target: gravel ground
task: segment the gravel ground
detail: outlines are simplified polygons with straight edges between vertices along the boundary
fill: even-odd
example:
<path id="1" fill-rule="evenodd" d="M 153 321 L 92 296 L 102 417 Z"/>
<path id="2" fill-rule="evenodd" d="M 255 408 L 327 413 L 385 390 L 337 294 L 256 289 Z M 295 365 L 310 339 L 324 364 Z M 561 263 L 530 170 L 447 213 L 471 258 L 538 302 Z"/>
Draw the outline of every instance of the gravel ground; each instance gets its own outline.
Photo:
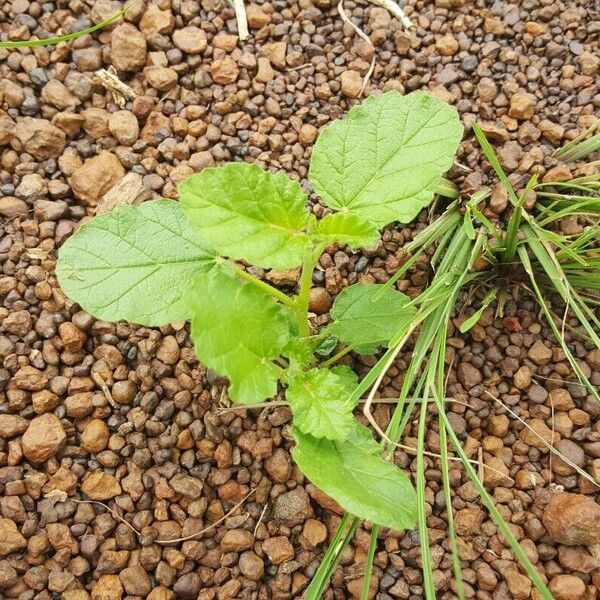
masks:
<path id="1" fill-rule="evenodd" d="M 155 329 L 96 321 L 63 296 L 53 275 L 57 249 L 83 219 L 94 214 L 105 193 L 131 172 L 130 193 L 176 197 L 176 184 L 193 171 L 229 160 L 252 160 L 305 181 L 310 150 L 320 128 L 355 104 L 374 51 L 377 63 L 366 94 L 427 89 L 456 106 L 466 126 L 479 119 L 517 187 L 534 171 L 547 179 L 568 177 L 572 169 L 551 159 L 551 152 L 591 123 L 598 108 L 600 6 L 592 0 L 412 1 L 406 10 L 418 28 L 409 35 L 385 10 L 347 1 L 346 12 L 372 39 L 375 51 L 343 23 L 330 0 L 274 2 L 247 6 L 252 39 L 238 42 L 234 14 L 225 0 L 139 0 L 119 23 L 68 44 L 22 51 L 0 50 L 0 439 L 0 597 L 20 599 L 284 599 L 300 597 L 339 519 L 339 508 L 306 481 L 290 461 L 287 409 L 220 411 L 221 382 L 198 365 L 184 324 Z M 600 409 L 573 380 L 570 369 L 530 298 L 522 293 L 508 301 L 503 320 L 488 311 L 469 335 L 449 337 L 450 372 L 448 394 L 463 403 L 449 405 L 451 422 L 472 456 L 490 465 L 484 476 L 498 507 L 559 600 L 593 600 L 600 589 L 600 507 L 594 500 L 597 488 L 549 452 L 541 437 L 600 480 Z M 454 507 L 467 598 L 505 600 L 537 597 L 484 510 L 459 463 L 452 463 Z M 329 248 L 316 275 L 312 308 L 324 324 L 332 298 L 353 281 L 383 282 L 399 267 L 402 247 L 427 220 L 423 214 L 418 224 L 387 230 L 377 248 L 356 255 L 345 248 Z M 0 31 L 6 39 L 26 39 L 41 32 L 74 31 L 98 22 L 122 6 L 114 0 L 97 0 L 91 11 L 81 2 L 0 1 Z M 383 532 L 376 556 L 371 598 L 422 599 L 418 534 Z M 435 580 L 440 598 L 454 598 L 439 464 L 429 460 L 427 500 Z M 369 533 L 365 525 L 345 554 L 325 598 L 359 598 Z M 493 181 L 470 132 L 466 134 L 452 178 L 467 192 Z M 133 92 L 130 98 L 110 94 L 93 73 L 112 66 Z M 600 383 L 600 353 L 573 339 L 576 354 L 594 383 Z M 418 264 L 397 286 L 411 295 L 419 292 L 427 280 L 427 264 Z M 392 398 L 400 387 L 406 356 L 389 372 L 380 394 Z M 507 197 L 496 185 L 486 213 L 503 218 Z M 271 282 L 289 288 L 298 280 L 295 272 L 264 273 Z M 484 392 L 500 398 L 538 433 L 533 433 Z M 428 450 L 435 452 L 440 443 L 433 424 L 428 433 Z M 398 451 L 397 464 L 413 470 L 414 457 Z M 168 544 L 161 541 L 190 536 L 216 522 L 216 526 L 189 540 Z M 391 407 L 381 404 L 375 414 L 384 425 Z M 365 373 L 372 361 L 364 360 L 356 369 Z M 414 427 L 403 441 L 413 445 Z"/>

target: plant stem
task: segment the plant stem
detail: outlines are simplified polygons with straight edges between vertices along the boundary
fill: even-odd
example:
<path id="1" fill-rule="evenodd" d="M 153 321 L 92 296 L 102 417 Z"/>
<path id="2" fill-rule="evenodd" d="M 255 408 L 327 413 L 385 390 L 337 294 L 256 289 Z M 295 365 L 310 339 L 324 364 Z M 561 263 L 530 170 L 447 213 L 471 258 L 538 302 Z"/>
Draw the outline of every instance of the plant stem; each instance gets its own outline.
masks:
<path id="1" fill-rule="evenodd" d="M 296 311 L 296 303 L 284 293 L 240 268 L 234 265 L 236 275 L 240 278 L 251 283 L 267 293 L 286 306 Z"/>
<path id="2" fill-rule="evenodd" d="M 299 330 L 301 338 L 310 336 L 310 330 L 308 317 L 309 299 L 310 290 L 312 282 L 312 274 L 321 252 L 315 249 L 308 252 L 303 261 L 298 295 L 294 303 L 294 309 L 297 317 Z"/>
<path id="3" fill-rule="evenodd" d="M 335 354 L 325 361 L 319 365 L 323 368 L 326 368 L 336 363 L 340 359 L 344 356 L 348 354 L 353 350 L 352 346 L 345 346 L 344 348 Z"/>

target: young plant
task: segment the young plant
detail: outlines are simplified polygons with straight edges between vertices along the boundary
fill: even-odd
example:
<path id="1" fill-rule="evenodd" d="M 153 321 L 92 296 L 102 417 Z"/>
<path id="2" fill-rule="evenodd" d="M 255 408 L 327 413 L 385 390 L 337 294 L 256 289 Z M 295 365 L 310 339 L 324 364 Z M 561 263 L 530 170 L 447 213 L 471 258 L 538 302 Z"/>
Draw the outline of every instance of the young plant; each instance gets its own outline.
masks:
<path id="1" fill-rule="evenodd" d="M 123 319 L 149 326 L 159 326 L 190 318 L 191 333 L 200 362 L 230 380 L 229 394 L 233 402 L 250 405 L 275 396 L 282 387 L 293 414 L 294 459 L 307 477 L 353 515 L 398 530 L 414 526 L 416 519 L 416 496 L 408 477 L 390 461 L 381 457 L 381 447 L 352 414 L 362 394 L 356 375 L 347 366 L 331 366 L 349 350 L 369 355 L 410 331 L 416 313 L 408 298 L 390 286 L 355 284 L 338 295 L 331 311 L 332 322 L 320 332 L 310 327 L 309 298 L 314 270 L 324 249 L 333 243 L 359 248 L 375 244 L 381 228 L 395 221 L 409 222 L 431 201 L 445 171 L 450 167 L 463 131 L 455 110 L 424 92 L 402 96 L 393 92 L 369 99 L 323 131 L 314 147 L 308 179 L 331 213 L 318 220 L 307 209 L 307 197 L 298 183 L 281 173 L 273 174 L 248 163 L 232 163 L 193 175 L 179 186 L 180 202 L 161 200 L 123 207 L 85 223 L 62 247 L 56 271 L 64 293 L 97 318 L 114 321 Z M 291 296 L 259 279 L 242 266 L 241 262 L 265 269 L 301 268 L 297 293 Z M 346 345 L 337 355 L 323 361 L 319 351 L 333 339 Z"/>

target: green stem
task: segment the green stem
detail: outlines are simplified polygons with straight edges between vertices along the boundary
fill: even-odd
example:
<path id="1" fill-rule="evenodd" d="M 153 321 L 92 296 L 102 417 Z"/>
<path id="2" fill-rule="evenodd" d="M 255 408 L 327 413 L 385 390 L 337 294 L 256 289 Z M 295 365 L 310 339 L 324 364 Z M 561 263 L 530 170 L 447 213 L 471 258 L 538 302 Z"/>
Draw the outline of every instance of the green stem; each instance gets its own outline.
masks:
<path id="1" fill-rule="evenodd" d="M 352 346 L 345 346 L 344 348 L 335 354 L 325 361 L 319 365 L 323 368 L 326 368 L 336 363 L 340 359 L 348 354 L 353 350 Z"/>
<path id="2" fill-rule="evenodd" d="M 236 275 L 240 278 L 251 283 L 267 293 L 286 306 L 296 311 L 296 303 L 289 297 L 279 290 L 261 280 L 240 268 L 234 265 Z"/>
<path id="3" fill-rule="evenodd" d="M 294 304 L 294 309 L 297 317 L 299 330 L 301 337 L 308 337 L 310 334 L 308 315 L 309 302 L 313 271 L 317 263 L 320 253 L 315 249 L 308 252 L 303 261 L 302 270 L 299 287 L 299 293 Z"/>

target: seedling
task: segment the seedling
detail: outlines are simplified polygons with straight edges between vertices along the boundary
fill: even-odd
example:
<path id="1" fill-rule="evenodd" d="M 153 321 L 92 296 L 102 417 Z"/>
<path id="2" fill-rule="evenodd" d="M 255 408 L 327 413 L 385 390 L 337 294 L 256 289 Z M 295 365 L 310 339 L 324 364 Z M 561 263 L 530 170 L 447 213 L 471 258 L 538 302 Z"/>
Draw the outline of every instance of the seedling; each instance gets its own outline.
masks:
<path id="1" fill-rule="evenodd" d="M 368 355 L 407 334 L 416 312 L 408 298 L 390 286 L 355 284 L 338 295 L 331 311 L 332 323 L 319 332 L 310 326 L 309 295 L 315 268 L 326 246 L 339 243 L 356 249 L 376 243 L 380 229 L 395 221 L 409 222 L 431 201 L 445 171 L 450 167 L 463 131 L 455 110 L 424 92 L 402 96 L 393 92 L 370 98 L 324 130 L 314 147 L 309 174 L 310 184 L 331 212 L 318 221 L 307 209 L 307 197 L 300 185 L 282 173 L 273 174 L 249 163 L 232 163 L 193 175 L 179 186 L 180 202 L 165 200 L 148 201 L 137 207 L 126 206 L 86 222 L 62 247 L 56 271 L 64 293 L 97 318 L 114 321 L 122 319 L 154 327 L 190 318 L 192 339 L 200 362 L 230 380 L 229 394 L 233 402 L 250 405 L 273 397 L 282 389 L 293 413 L 294 460 L 309 479 L 355 516 L 399 530 L 414 526 L 417 512 L 415 491 L 404 473 L 381 455 L 381 449 L 369 430 L 352 416 L 361 394 L 354 371 L 343 365 L 334 366 L 337 358 L 350 350 Z M 268 269 L 300 269 L 298 292 L 290 296 L 254 276 L 243 264 Z M 332 338 L 347 346 L 331 358 L 321 357 Z"/>

